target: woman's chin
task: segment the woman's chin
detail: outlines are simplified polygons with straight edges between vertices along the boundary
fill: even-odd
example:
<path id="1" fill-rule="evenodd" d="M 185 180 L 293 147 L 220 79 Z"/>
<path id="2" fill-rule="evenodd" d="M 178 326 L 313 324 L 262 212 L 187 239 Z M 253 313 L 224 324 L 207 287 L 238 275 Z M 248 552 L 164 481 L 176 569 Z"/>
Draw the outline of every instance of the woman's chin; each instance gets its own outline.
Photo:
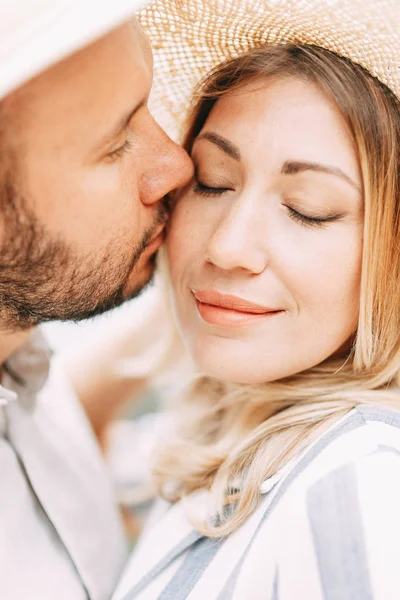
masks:
<path id="1" fill-rule="evenodd" d="M 281 369 L 267 368 L 265 364 L 261 365 L 257 365 L 257 361 L 251 360 L 244 360 L 234 356 L 222 355 L 219 353 L 196 353 L 192 353 L 192 358 L 198 369 L 202 373 L 207 376 L 231 383 L 254 385 L 261 384 L 276 380 L 287 375 Z"/>
<path id="2" fill-rule="evenodd" d="M 321 348 L 311 345 L 300 348 L 290 344 L 276 343 L 256 344 L 251 341 L 213 335 L 192 335 L 186 337 L 187 347 L 198 370 L 205 375 L 227 382 L 241 384 L 255 385 L 268 383 L 287 378 L 311 368 L 321 363 L 332 355 L 333 345 L 326 346 Z"/>

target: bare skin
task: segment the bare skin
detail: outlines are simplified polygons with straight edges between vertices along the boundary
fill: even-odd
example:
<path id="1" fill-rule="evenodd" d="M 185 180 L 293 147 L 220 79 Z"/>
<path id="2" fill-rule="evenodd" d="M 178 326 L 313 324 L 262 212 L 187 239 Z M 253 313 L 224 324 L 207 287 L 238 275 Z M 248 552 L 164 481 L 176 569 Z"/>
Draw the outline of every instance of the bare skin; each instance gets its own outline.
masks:
<path id="1" fill-rule="evenodd" d="M 363 203 L 361 175 L 353 142 L 337 106 L 314 85 L 295 79 L 261 79 L 232 94 L 227 94 L 216 103 L 194 145 L 192 155 L 196 168 L 196 177 L 180 196 L 173 213 L 167 243 L 177 316 L 189 351 L 201 372 L 228 381 L 255 384 L 282 379 L 310 368 L 343 351 L 357 327 L 363 234 Z"/>
<path id="2" fill-rule="evenodd" d="M 334 354 L 345 354 L 357 324 L 363 228 L 363 204 L 361 177 L 352 141 L 336 106 L 316 87 L 298 80 L 276 79 L 257 82 L 217 101 L 193 147 L 192 155 L 198 174 L 180 195 L 172 215 L 167 242 L 176 311 L 189 353 L 202 372 L 218 378 L 245 383 L 258 383 L 282 378 L 308 368 Z M 92 372 L 81 380 L 82 397 L 94 402 L 102 393 L 98 382 L 107 383 L 105 374 L 114 379 L 114 389 L 119 390 L 122 399 L 135 395 L 137 381 L 119 380 L 109 364 L 99 375 Z M 232 306 L 232 298 L 222 298 L 234 311 L 208 307 L 207 303 L 218 302 L 218 298 L 200 298 L 205 302 L 199 303 L 193 292 L 204 296 L 204 291 L 221 293 L 236 297 L 236 305 Z M 104 410 L 97 418 L 98 431 L 105 430 Z M 96 364 L 105 366 L 104 351 L 99 347 Z M 119 349 L 114 349 L 114 356 L 127 356 L 122 339 Z M 283 311 L 274 316 L 263 314 L 263 308 Z M 134 334 L 127 327 L 126 340 Z M 225 152 L 228 143 L 232 152 Z"/>
<path id="3" fill-rule="evenodd" d="M 186 184 L 192 175 L 192 164 L 186 153 L 169 138 L 152 117 L 147 106 L 152 80 L 152 55 L 146 36 L 137 24 L 129 22 L 91 45 L 47 70 L 5 99 L 2 106 L 8 127 L 3 141 L 12 159 L 7 173 L 2 173 L 0 236 L 0 362 L 4 361 L 27 337 L 31 328 L 41 322 L 54 319 L 78 320 L 104 311 L 139 293 L 151 278 L 154 270 L 154 258 L 162 239 L 162 233 L 168 215 L 164 198 L 171 190 Z"/>

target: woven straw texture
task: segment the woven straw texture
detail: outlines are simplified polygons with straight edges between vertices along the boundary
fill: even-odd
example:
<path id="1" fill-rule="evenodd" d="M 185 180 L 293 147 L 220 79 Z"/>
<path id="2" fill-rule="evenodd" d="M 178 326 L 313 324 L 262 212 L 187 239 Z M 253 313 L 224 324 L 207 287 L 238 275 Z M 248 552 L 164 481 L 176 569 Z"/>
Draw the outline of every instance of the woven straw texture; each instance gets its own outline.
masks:
<path id="1" fill-rule="evenodd" d="M 194 88 L 207 72 L 227 58 L 239 55 L 254 47 L 291 41 L 316 45 L 326 48 L 363 66 L 390 88 L 400 99 L 400 0 L 158 0 L 140 13 L 139 18 L 152 42 L 155 60 L 155 80 L 151 102 L 154 115 L 175 140 L 181 137 L 183 124 Z"/>

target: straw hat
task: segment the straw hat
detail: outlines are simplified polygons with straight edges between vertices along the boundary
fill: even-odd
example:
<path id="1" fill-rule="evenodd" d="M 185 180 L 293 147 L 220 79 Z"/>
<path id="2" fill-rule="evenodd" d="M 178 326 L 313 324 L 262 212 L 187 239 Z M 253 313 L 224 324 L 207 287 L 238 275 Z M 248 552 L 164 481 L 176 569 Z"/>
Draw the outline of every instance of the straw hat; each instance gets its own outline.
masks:
<path id="1" fill-rule="evenodd" d="M 211 69 L 227 58 L 233 57 L 257 46 L 293 41 L 324 47 L 363 66 L 387 86 L 400 98 L 400 0 L 158 0 L 146 8 L 140 15 L 139 19 L 152 40 L 155 57 L 155 81 L 153 91 L 152 106 L 155 116 L 175 140 L 180 137 L 182 124 L 194 86 Z"/>
<path id="2" fill-rule="evenodd" d="M 125 21 L 146 4 L 150 0 L 0 0 L 0 99 L 23 83 L 51 65 L 88 44 Z"/>

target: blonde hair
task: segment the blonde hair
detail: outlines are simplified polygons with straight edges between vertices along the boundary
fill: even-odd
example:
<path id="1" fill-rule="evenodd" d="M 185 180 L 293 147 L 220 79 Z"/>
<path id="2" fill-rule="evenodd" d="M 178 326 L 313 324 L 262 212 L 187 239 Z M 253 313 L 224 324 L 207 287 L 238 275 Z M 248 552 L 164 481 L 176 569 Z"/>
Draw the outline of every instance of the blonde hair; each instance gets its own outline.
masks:
<path id="1" fill-rule="evenodd" d="M 171 501 L 187 501 L 191 521 L 198 530 L 210 537 L 226 536 L 243 524 L 260 501 L 260 485 L 268 477 L 274 474 L 295 454 L 303 449 L 325 429 L 358 404 L 385 404 L 399 406 L 399 395 L 394 389 L 400 364 L 400 216 L 398 203 L 400 182 L 400 113 L 398 100 L 385 86 L 359 66 L 320 47 L 289 44 L 258 49 L 225 63 L 209 75 L 197 92 L 184 145 L 189 152 L 217 98 L 234 91 L 253 80 L 272 76 L 301 78 L 318 86 L 335 102 L 345 121 L 355 144 L 363 180 L 365 223 L 358 327 L 351 352 L 343 359 L 331 357 L 317 366 L 288 378 L 259 385 L 230 384 L 200 376 L 188 390 L 179 407 L 181 422 L 176 437 L 161 448 L 155 464 L 154 479 L 159 493 Z M 211 491 L 210 514 L 203 520 L 191 509 L 190 494 L 203 489 Z"/>

